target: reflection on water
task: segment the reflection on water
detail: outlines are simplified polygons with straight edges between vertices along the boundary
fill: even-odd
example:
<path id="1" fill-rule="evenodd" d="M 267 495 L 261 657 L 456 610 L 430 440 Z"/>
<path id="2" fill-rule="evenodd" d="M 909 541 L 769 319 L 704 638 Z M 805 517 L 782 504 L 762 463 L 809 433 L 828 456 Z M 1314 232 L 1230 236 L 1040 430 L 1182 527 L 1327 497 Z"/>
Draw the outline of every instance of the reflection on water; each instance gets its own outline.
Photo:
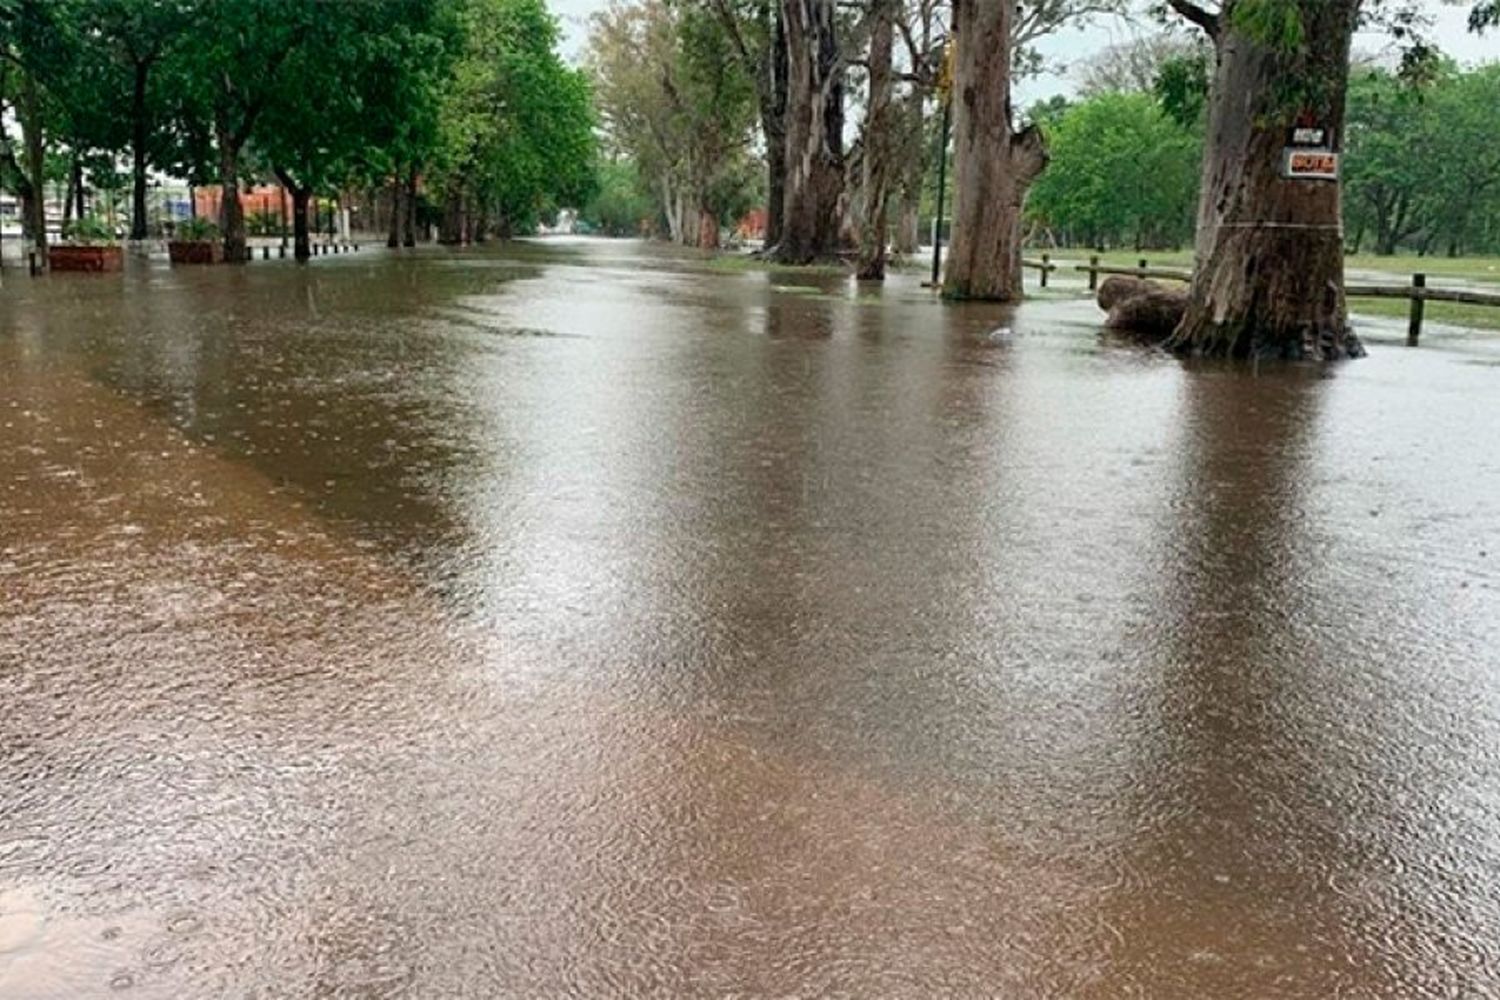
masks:
<path id="1" fill-rule="evenodd" d="M 1333 372 L 1192 368 L 1100 339 L 1087 303 L 940 307 L 908 278 L 875 292 L 831 275 L 729 270 L 635 243 L 557 242 L 466 254 L 362 255 L 318 261 L 6 282 L 0 313 L 0 997 L 595 996 L 1433 997 L 1500 995 L 1500 451 L 1493 442 L 1495 369 L 1470 355 L 1389 349 Z"/>

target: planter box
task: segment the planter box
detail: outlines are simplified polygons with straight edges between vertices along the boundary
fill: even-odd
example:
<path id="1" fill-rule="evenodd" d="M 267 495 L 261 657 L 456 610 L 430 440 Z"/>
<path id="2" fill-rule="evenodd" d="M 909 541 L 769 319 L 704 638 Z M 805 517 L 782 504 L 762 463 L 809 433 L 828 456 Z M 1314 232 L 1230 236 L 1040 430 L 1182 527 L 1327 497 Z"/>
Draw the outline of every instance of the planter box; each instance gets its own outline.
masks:
<path id="1" fill-rule="evenodd" d="M 56 245 L 48 248 L 48 267 L 54 271 L 76 271 L 93 272 L 116 271 L 123 269 L 124 254 L 122 246 L 107 245 Z"/>
<path id="2" fill-rule="evenodd" d="M 223 262 L 223 241 L 215 240 L 202 240 L 200 241 L 169 241 L 168 246 L 170 261 L 174 264 L 210 264 Z"/>

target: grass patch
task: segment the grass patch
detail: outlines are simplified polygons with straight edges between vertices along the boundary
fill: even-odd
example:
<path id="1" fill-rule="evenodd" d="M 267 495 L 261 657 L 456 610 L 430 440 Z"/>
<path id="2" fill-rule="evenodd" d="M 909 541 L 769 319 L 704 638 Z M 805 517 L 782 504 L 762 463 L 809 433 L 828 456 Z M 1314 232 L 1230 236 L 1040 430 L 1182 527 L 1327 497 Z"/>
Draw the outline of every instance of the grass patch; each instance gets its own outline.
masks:
<path id="1" fill-rule="evenodd" d="M 780 270 L 802 274 L 816 274 L 841 275 L 849 273 L 849 268 L 844 265 L 836 263 L 821 263 L 808 265 L 794 266 L 770 261 L 744 253 L 735 252 L 717 254 L 709 258 L 706 263 L 709 270 L 728 273 L 763 272 Z"/>
<path id="2" fill-rule="evenodd" d="M 1424 314 L 1424 323 L 1439 323 L 1479 330 L 1500 331 L 1500 307 L 1475 305 L 1459 303 L 1428 302 Z M 1409 303 L 1405 300 L 1350 297 L 1350 311 L 1356 315 L 1360 314 L 1403 319 L 1409 316 Z"/>

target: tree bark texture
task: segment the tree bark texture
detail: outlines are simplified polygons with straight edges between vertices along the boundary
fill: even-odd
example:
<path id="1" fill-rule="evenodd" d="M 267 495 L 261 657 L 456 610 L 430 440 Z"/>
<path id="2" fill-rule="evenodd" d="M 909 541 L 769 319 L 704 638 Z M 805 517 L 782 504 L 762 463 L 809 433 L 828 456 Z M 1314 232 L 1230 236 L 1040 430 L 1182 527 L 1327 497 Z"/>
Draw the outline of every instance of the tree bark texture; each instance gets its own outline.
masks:
<path id="1" fill-rule="evenodd" d="M 146 107 L 147 89 L 150 61 L 136 60 L 133 69 L 132 105 L 132 216 L 130 239 L 140 241 L 148 238 L 147 177 L 147 145 L 149 137 Z"/>
<path id="2" fill-rule="evenodd" d="M 238 147 L 234 142 L 229 129 L 221 123 L 216 128 L 219 147 L 219 178 L 221 187 L 220 210 L 220 225 L 223 236 L 224 258 L 226 262 L 242 263 L 246 258 L 246 236 L 245 221 L 238 183 Z"/>
<path id="3" fill-rule="evenodd" d="M 396 248 L 402 245 L 405 214 L 403 194 L 404 186 L 398 173 L 392 177 L 390 188 L 390 216 L 388 234 L 386 244 L 388 248 Z"/>
<path id="4" fill-rule="evenodd" d="M 413 248 L 416 244 L 418 188 L 418 173 L 416 168 L 413 164 L 408 170 L 403 207 L 405 212 L 403 246 Z"/>
<path id="5" fill-rule="evenodd" d="M 785 196 L 786 162 L 786 114 L 788 98 L 788 62 L 783 14 L 778 3 L 775 17 L 768 63 L 769 80 L 761 100 L 761 115 L 766 144 L 768 178 L 766 227 L 763 239 L 765 247 L 774 247 L 781 238 Z"/>
<path id="6" fill-rule="evenodd" d="M 1033 126 L 1014 130 L 1011 103 L 1010 37 L 1014 6 L 1012 0 L 954 0 L 954 169 L 955 191 L 950 245 L 943 287 L 945 297 L 1012 301 L 1022 296 L 1021 213 L 1027 189 L 1048 163 L 1041 132 Z"/>
<path id="7" fill-rule="evenodd" d="M 24 144 L 26 156 L 26 184 L 21 201 L 23 221 L 37 253 L 40 266 L 46 267 L 48 239 L 46 228 L 45 201 L 45 139 L 43 131 L 40 89 L 33 75 L 28 72 L 24 77 L 21 99 L 16 108 L 18 121 L 24 133 Z"/>
<path id="8" fill-rule="evenodd" d="M 869 108 L 866 121 L 863 162 L 863 200 L 864 215 L 860 227 L 860 249 L 857 270 L 858 280 L 884 280 L 886 266 L 886 250 L 889 232 L 888 211 L 892 186 L 895 118 L 892 102 L 892 52 L 896 11 L 894 0 L 875 0 L 869 59 Z"/>
<path id="9" fill-rule="evenodd" d="M 1195 272 L 1188 309 L 1169 344 L 1178 353 L 1235 358 L 1332 359 L 1362 356 L 1364 350 L 1348 326 L 1344 287 L 1340 183 L 1335 180 L 1289 179 L 1283 176 L 1287 131 L 1302 117 L 1330 130 L 1334 152 L 1341 148 L 1350 47 L 1360 0 L 1300 0 L 1304 42 L 1294 52 L 1270 47 L 1246 35 L 1227 17 L 1220 17 L 1215 33 L 1217 65 L 1212 86 L 1197 231 Z"/>
<path id="10" fill-rule="evenodd" d="M 294 249 L 294 258 L 299 262 L 306 262 L 311 256 L 311 244 L 308 217 L 310 189 L 291 187 L 292 205 Z"/>
<path id="11" fill-rule="evenodd" d="M 836 47 L 834 0 L 783 0 L 788 73 L 784 194 L 780 238 L 768 256 L 782 263 L 803 264 L 835 256 L 839 248 L 839 200 L 843 183 L 843 65 Z"/>

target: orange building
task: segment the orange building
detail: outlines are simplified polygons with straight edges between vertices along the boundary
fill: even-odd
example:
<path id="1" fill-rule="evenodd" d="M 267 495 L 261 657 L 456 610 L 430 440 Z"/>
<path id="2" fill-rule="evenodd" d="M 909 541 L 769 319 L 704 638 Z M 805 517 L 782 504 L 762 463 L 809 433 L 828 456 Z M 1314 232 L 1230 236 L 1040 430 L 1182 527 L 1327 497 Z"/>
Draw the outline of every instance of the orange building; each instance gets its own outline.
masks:
<path id="1" fill-rule="evenodd" d="M 247 191 L 242 190 L 240 198 L 243 211 L 247 218 L 257 214 L 264 214 L 281 220 L 284 210 L 289 216 L 291 209 L 291 199 L 279 185 L 256 185 Z M 194 188 L 194 206 L 197 217 L 217 220 L 220 216 L 223 189 L 217 185 Z"/>

